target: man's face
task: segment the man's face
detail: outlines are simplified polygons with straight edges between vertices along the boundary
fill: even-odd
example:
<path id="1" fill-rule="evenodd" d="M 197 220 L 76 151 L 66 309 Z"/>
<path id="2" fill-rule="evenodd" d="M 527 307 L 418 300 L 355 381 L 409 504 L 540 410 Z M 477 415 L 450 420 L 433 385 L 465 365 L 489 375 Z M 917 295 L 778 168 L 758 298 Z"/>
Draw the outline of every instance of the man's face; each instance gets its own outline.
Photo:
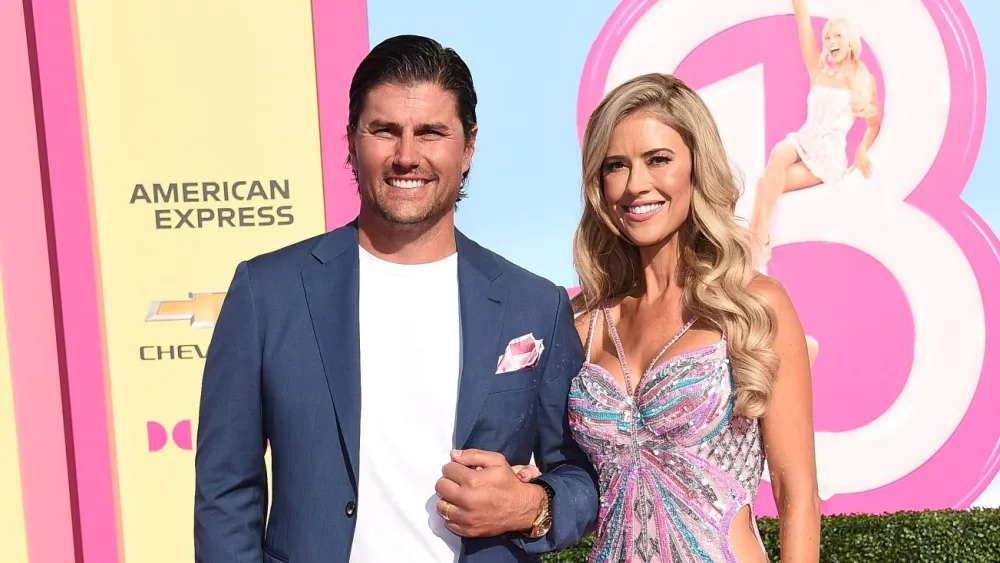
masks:
<path id="1" fill-rule="evenodd" d="M 359 190 L 363 203 L 391 223 L 409 225 L 433 222 L 454 211 L 464 172 L 469 169 L 474 151 L 476 128 L 472 130 L 469 139 L 465 138 L 455 96 L 431 81 L 411 85 L 381 84 L 369 92 L 359 117 L 357 131 L 349 136 L 349 148 L 351 163 L 357 172 Z"/>

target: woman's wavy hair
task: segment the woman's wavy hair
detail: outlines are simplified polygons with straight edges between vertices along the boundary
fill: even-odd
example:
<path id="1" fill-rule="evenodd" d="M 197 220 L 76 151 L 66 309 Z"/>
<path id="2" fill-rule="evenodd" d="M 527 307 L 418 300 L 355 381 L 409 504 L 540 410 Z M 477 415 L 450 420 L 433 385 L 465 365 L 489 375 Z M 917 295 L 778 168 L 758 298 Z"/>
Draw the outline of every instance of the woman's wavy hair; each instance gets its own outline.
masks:
<path id="1" fill-rule="evenodd" d="M 629 80 L 612 90 L 591 114 L 585 132 L 582 151 L 584 212 L 575 234 L 573 256 L 582 291 L 573 299 L 576 313 L 586 312 L 631 293 L 641 281 L 641 266 L 638 248 L 620 232 L 604 200 L 602 166 L 614 128 L 630 115 L 644 114 L 655 118 L 677 131 L 692 155 L 692 194 L 690 215 L 678 232 L 681 248 L 680 265 L 683 310 L 717 326 L 724 333 L 734 374 L 737 413 L 756 418 L 763 415 L 769 402 L 779 362 L 771 348 L 776 334 L 776 318 L 766 300 L 748 288 L 755 275 L 747 231 L 736 222 L 735 209 L 740 189 L 712 115 L 700 97 L 683 82 L 670 74 L 646 74 Z"/>

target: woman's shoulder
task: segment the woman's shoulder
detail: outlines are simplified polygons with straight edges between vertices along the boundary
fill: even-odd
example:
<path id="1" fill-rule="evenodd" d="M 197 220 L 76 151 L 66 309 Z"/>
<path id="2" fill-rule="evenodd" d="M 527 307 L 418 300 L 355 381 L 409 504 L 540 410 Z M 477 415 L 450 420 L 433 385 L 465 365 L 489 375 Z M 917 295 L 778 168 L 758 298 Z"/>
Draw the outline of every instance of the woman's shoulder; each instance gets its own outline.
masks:
<path id="1" fill-rule="evenodd" d="M 763 299 L 774 311 L 776 315 L 780 318 L 789 314 L 794 314 L 794 306 L 789 295 L 781 282 L 774 278 L 757 272 L 749 285 L 749 290 Z"/>

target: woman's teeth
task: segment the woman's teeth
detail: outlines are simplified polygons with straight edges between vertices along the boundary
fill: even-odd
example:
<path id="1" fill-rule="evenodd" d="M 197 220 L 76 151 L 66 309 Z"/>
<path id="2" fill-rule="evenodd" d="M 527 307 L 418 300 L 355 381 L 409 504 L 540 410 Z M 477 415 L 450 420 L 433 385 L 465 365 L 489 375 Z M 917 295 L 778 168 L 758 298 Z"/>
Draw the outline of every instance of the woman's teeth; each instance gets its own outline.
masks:
<path id="1" fill-rule="evenodd" d="M 662 207 L 663 203 L 657 203 L 653 204 L 645 204 L 638 206 L 630 206 L 626 208 L 629 213 L 637 214 L 639 215 L 649 213 L 661 207 Z"/>

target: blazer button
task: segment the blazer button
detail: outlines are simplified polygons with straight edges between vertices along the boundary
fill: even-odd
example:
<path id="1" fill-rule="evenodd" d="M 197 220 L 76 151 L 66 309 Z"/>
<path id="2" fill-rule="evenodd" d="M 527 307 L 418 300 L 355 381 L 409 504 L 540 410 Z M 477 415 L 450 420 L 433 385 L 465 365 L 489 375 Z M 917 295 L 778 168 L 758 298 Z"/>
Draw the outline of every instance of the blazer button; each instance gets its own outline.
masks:
<path id="1" fill-rule="evenodd" d="M 353 517 L 356 509 L 356 505 L 354 501 L 348 501 L 345 507 L 345 512 L 348 517 Z"/>

